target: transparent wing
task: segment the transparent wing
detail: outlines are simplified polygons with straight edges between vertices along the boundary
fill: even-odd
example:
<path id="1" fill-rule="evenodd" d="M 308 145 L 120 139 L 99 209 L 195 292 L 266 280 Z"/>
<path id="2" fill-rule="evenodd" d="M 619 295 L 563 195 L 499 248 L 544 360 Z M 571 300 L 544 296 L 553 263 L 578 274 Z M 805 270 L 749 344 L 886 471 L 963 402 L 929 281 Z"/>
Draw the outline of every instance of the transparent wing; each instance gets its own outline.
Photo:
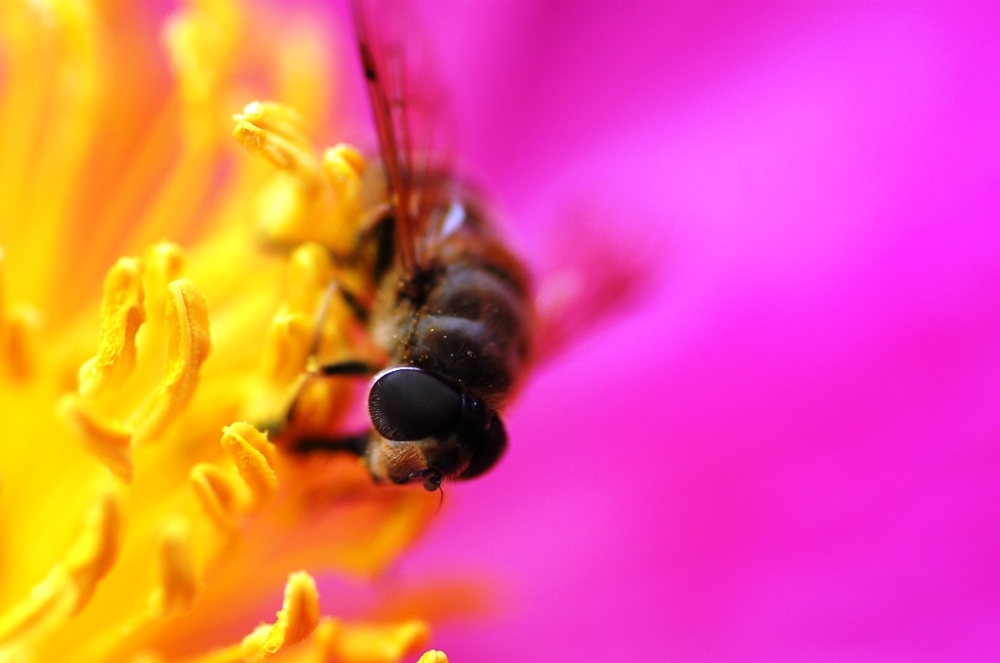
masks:
<path id="1" fill-rule="evenodd" d="M 534 271 L 538 275 L 536 292 L 535 361 L 544 362 L 556 356 L 602 324 L 612 321 L 640 301 L 642 295 L 650 292 L 666 259 L 665 248 L 657 239 L 634 235 L 620 228 L 609 232 L 606 221 L 622 215 L 622 205 L 604 206 L 593 201 L 582 201 L 561 214 L 551 236 L 536 238 L 537 243 L 546 249 Z"/>
<path id="2" fill-rule="evenodd" d="M 376 132 L 390 192 L 390 201 L 395 213 L 397 258 L 408 273 L 415 274 L 422 266 L 422 242 L 430 215 L 437 201 L 441 201 L 450 171 L 450 158 L 454 141 L 448 114 L 450 106 L 447 92 L 436 72 L 429 44 L 410 6 L 402 0 L 352 0 L 352 11 L 357 33 L 358 47 L 372 109 Z"/>

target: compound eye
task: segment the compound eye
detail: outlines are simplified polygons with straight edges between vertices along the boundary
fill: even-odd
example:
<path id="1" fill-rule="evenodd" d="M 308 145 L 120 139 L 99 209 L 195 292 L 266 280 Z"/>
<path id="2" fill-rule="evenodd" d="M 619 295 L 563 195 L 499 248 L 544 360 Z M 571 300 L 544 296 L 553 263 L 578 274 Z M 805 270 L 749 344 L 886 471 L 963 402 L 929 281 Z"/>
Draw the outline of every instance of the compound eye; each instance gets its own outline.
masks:
<path id="1" fill-rule="evenodd" d="M 462 393 L 431 372 L 412 367 L 398 367 L 386 370 L 376 377 L 369 393 L 369 412 L 375 430 L 386 439 L 394 441 L 408 441 L 419 440 L 445 432 L 459 419 L 462 403 Z"/>
<path id="2" fill-rule="evenodd" d="M 502 421 L 494 412 L 487 430 L 476 442 L 471 460 L 468 466 L 458 478 L 463 479 L 474 478 L 484 473 L 496 464 L 505 451 L 507 444 L 507 436 Z"/>

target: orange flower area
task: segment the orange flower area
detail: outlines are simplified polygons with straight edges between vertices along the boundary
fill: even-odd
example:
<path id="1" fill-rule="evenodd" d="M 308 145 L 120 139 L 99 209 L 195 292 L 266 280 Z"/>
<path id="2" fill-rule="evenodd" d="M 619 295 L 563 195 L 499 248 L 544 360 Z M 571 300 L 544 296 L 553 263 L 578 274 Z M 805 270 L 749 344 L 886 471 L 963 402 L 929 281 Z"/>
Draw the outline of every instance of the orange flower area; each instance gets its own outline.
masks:
<path id="1" fill-rule="evenodd" d="M 146 15 L 137 2 L 0 2 L 0 238 L 4 251 L 0 275 L 0 661 L 232 661 L 244 660 L 411 661 L 428 646 L 429 628 L 419 618 L 349 622 L 321 616 L 315 582 L 303 569 L 331 570 L 361 578 L 375 577 L 419 537 L 438 507 L 438 497 L 413 488 L 376 487 L 355 459 L 334 457 L 292 459 L 281 453 L 261 430 L 278 422 L 301 390 L 296 426 L 336 426 L 350 406 L 353 383 L 302 379 L 314 349 L 331 358 L 368 351 L 346 307 L 334 300 L 318 326 L 327 285 L 334 278 L 354 283 L 360 276 L 330 257 L 351 249 L 366 202 L 365 159 L 344 145 L 319 153 L 305 126 L 324 117 L 330 58 L 309 19 L 281 19 L 225 1 L 193 2 L 169 16 Z M 285 600 L 274 622 L 253 629 L 249 612 L 271 600 L 284 582 Z M 235 138 L 265 160 L 251 157 L 234 142 L 232 113 L 253 98 L 280 98 L 284 104 L 252 103 L 236 119 Z M 405 597 L 378 612 L 399 616 L 417 604 Z M 429 651 L 419 660 L 446 662 L 441 652 Z"/>

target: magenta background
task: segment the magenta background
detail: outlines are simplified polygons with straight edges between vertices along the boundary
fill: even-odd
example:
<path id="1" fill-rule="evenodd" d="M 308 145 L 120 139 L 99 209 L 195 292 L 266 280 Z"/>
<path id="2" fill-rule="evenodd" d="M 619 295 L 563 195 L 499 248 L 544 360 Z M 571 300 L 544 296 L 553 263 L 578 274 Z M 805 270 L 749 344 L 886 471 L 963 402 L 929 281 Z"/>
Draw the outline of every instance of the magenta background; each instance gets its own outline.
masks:
<path id="1" fill-rule="evenodd" d="M 996 3 L 825 3 L 465 2 L 418 2 L 455 95 L 464 166 L 490 189 L 522 230 L 551 225 L 566 204 L 595 200 L 607 213 L 605 231 L 645 239 L 660 267 L 646 295 L 614 324 L 603 326 L 537 375 L 508 418 L 513 445 L 501 466 L 483 480 L 451 488 L 439 523 L 400 568 L 398 583 L 462 571 L 498 579 L 509 601 L 493 619 L 439 625 L 433 642 L 456 662 L 567 661 L 987 661 L 1000 659 L 1000 11 Z"/>

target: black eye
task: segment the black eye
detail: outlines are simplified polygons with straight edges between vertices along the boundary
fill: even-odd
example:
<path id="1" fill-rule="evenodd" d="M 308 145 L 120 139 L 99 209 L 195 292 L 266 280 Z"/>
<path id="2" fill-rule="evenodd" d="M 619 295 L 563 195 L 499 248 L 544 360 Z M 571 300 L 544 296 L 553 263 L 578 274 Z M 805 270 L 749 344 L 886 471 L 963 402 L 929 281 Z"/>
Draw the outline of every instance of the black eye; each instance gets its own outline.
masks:
<path id="1" fill-rule="evenodd" d="M 394 441 L 407 441 L 418 440 L 444 432 L 455 423 L 459 416 L 462 403 L 462 395 L 458 390 L 435 375 L 422 369 L 410 367 L 398 367 L 386 371 L 376 377 L 369 394 L 369 411 L 375 430 L 386 439 Z"/>
<path id="2" fill-rule="evenodd" d="M 458 478 L 462 479 L 470 479 L 481 475 L 494 466 L 503 454 L 507 445 L 507 436 L 502 422 L 494 412 L 491 419 L 488 429 L 478 438 L 473 446 L 473 454 L 468 466 Z"/>

